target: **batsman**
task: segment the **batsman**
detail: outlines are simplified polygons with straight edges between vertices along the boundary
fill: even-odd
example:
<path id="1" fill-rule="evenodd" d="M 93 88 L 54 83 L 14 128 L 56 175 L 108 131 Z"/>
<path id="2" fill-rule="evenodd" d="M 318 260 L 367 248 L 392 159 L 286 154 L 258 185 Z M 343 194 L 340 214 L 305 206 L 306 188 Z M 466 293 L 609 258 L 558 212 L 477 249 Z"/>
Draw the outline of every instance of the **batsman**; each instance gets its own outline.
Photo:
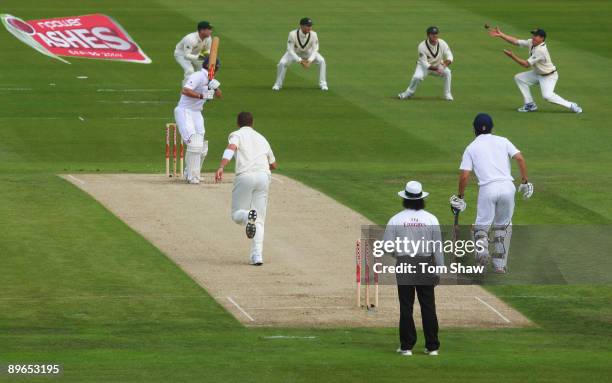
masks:
<path id="1" fill-rule="evenodd" d="M 180 100 L 174 111 L 175 120 L 186 147 L 184 178 L 189 184 L 200 184 L 201 170 L 205 158 L 208 152 L 208 141 L 204 140 L 205 134 L 204 118 L 202 114 L 203 107 L 206 102 L 215 98 L 221 98 L 222 94 L 219 81 L 214 78 L 215 71 L 219 70 L 220 64 L 217 58 L 217 51 L 219 42 L 217 37 L 214 37 L 211 49 L 211 54 L 204 59 L 202 70 L 190 75 L 182 89 Z"/>
<path id="2" fill-rule="evenodd" d="M 511 173 L 511 158 L 517 162 L 520 171 L 522 182 L 518 189 L 526 200 L 533 195 L 533 186 L 528 180 L 526 163 L 521 153 L 507 138 L 491 134 L 493 127 L 493 120 L 488 114 L 479 113 L 474 120 L 473 126 L 476 137 L 472 143 L 465 150 L 460 167 L 458 195 L 453 195 L 450 199 L 451 208 L 457 213 L 465 210 L 467 206 L 464 195 L 470 174 L 473 170 L 478 180 L 479 189 L 476 221 L 473 227 L 473 235 L 476 242 L 484 245 L 483 251 L 476 251 L 476 261 L 483 265 L 487 265 L 490 259 L 489 250 L 489 231 L 492 225 L 494 233 L 494 249 L 492 261 L 495 272 L 502 274 L 507 272 L 508 253 L 512 231 L 512 218 L 515 204 L 514 199 L 516 190 Z"/>

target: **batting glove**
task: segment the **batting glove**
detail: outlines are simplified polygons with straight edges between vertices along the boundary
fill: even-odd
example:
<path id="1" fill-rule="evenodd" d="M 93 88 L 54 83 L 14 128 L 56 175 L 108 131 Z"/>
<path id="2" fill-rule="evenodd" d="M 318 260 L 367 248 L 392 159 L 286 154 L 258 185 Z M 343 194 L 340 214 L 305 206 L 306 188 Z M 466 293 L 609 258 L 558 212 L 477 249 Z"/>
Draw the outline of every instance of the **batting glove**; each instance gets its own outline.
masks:
<path id="1" fill-rule="evenodd" d="M 525 199 L 529 199 L 533 195 L 534 189 L 533 184 L 528 182 L 521 184 L 518 189 L 518 192 L 523 194 L 523 198 Z"/>
<path id="2" fill-rule="evenodd" d="M 461 198 L 455 195 L 454 195 L 450 197 L 450 201 L 451 208 L 460 212 L 462 212 L 466 209 L 467 205 L 467 203 Z"/>
<path id="3" fill-rule="evenodd" d="M 218 80 L 214 79 L 208 83 L 208 88 L 212 90 L 215 90 L 220 87 L 220 82 Z"/>
<path id="4" fill-rule="evenodd" d="M 203 98 L 207 100 L 211 100 L 214 99 L 214 90 L 205 90 L 203 94 L 204 96 Z"/>

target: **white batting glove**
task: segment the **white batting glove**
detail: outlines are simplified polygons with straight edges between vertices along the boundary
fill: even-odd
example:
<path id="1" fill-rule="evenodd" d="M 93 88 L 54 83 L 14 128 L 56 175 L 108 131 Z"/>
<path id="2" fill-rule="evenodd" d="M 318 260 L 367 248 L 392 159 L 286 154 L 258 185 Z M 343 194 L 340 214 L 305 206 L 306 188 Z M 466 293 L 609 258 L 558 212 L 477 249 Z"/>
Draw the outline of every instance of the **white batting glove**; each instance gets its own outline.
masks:
<path id="1" fill-rule="evenodd" d="M 214 90 L 215 90 L 220 87 L 220 82 L 218 80 L 214 79 L 210 81 L 209 80 L 208 87 L 209 89 Z"/>
<path id="2" fill-rule="evenodd" d="M 518 192 L 523 194 L 523 199 L 530 199 L 534 192 L 534 188 L 532 183 L 526 182 L 527 183 L 522 183 L 518 188 Z"/>
<path id="3" fill-rule="evenodd" d="M 453 209 L 457 211 L 462 212 L 467 208 L 467 203 L 461 198 L 455 195 L 454 195 L 452 196 L 451 196 L 449 201 L 452 208 Z"/>
<path id="4" fill-rule="evenodd" d="M 214 99 L 214 95 L 215 91 L 213 90 L 204 90 L 203 96 L 204 96 L 203 98 L 207 100 L 211 100 Z"/>

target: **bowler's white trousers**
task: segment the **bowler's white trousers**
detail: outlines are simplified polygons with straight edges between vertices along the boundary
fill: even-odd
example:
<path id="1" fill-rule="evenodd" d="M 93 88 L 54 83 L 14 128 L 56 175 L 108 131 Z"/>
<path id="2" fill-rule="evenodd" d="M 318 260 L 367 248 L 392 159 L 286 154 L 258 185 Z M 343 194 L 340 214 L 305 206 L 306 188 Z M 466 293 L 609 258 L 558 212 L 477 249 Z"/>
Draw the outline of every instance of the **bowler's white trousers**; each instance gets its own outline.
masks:
<path id="1" fill-rule="evenodd" d="M 524 98 L 524 104 L 533 103 L 533 98 L 530 91 L 530 86 L 534 85 L 539 83 L 542 96 L 546 101 L 560 105 L 571 109 L 571 103 L 555 93 L 554 92 L 557 81 L 559 77 L 557 71 L 547 76 L 538 75 L 534 70 L 523 72 L 515 75 L 515 81 Z"/>
<path id="2" fill-rule="evenodd" d="M 282 57 L 277 65 L 277 76 L 275 86 L 282 87 L 288 66 L 297 61 L 292 55 L 287 52 Z M 319 66 L 319 86 L 327 86 L 326 77 L 326 64 L 325 60 L 321 54 L 317 53 L 313 62 Z"/>
<path id="3" fill-rule="evenodd" d="M 234 179 L 232 194 L 232 209 L 231 216 L 234 222 L 241 225 L 245 225 L 248 220 L 248 214 L 249 210 L 254 209 L 257 211 L 256 232 L 251 244 L 251 256 L 256 255 L 263 256 L 264 225 L 265 223 L 268 198 L 268 194 L 271 177 L 269 173 L 262 171 L 257 172 L 248 172 L 237 175 Z"/>

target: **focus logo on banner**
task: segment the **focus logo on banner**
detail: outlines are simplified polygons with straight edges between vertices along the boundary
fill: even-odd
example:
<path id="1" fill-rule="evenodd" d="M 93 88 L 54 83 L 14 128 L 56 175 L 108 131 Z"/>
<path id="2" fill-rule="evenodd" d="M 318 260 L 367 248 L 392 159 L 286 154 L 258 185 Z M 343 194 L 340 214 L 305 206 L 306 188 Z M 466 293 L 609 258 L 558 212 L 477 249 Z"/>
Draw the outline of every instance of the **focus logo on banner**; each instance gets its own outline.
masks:
<path id="1" fill-rule="evenodd" d="M 148 64 L 152 61 L 140 48 L 124 29 L 113 19 L 105 15 L 99 14 L 24 21 L 12 15 L 2 14 L 0 19 L 7 30 L 21 41 L 35 49 L 41 53 L 67 63 L 69 62 L 58 56 L 71 57 L 79 57 L 120 61 L 125 61 Z"/>

